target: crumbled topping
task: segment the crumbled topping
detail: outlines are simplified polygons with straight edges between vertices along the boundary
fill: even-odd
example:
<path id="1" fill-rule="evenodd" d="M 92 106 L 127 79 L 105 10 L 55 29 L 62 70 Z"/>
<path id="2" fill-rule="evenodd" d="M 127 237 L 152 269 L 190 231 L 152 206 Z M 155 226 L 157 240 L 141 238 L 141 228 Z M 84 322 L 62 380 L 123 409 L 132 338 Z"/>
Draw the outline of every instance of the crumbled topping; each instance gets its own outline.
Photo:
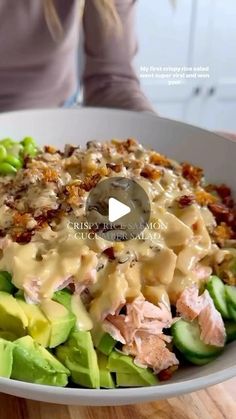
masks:
<path id="1" fill-rule="evenodd" d="M 150 163 L 156 165 L 166 167 L 171 167 L 171 163 L 169 159 L 168 159 L 163 155 L 156 152 L 152 152 L 149 159 Z"/>
<path id="2" fill-rule="evenodd" d="M 203 190 L 196 191 L 195 196 L 197 203 L 202 206 L 206 206 L 213 203 L 217 202 L 217 197 L 212 194 L 202 189 Z"/>
<path id="3" fill-rule="evenodd" d="M 142 170 L 140 174 L 141 176 L 151 180 L 154 181 L 156 181 L 160 179 L 162 175 L 162 174 L 161 170 L 157 169 L 154 167 L 150 165 L 145 165 Z"/>
<path id="4" fill-rule="evenodd" d="M 199 184 L 200 184 L 201 181 L 203 176 L 203 169 L 200 168 L 192 165 L 188 163 L 183 163 L 182 166 L 182 174 L 185 179 L 186 179 L 195 186 Z"/>

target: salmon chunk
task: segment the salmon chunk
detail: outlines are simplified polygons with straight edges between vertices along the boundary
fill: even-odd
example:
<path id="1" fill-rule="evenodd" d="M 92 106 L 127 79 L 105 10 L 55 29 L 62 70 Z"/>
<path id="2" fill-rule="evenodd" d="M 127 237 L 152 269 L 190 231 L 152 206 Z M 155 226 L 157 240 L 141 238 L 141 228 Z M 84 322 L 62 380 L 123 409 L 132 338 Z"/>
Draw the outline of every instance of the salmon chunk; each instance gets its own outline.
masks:
<path id="1" fill-rule="evenodd" d="M 138 297 L 131 303 L 126 304 L 126 314 L 122 314 L 108 315 L 103 324 L 103 329 L 111 335 L 115 339 L 123 344 L 122 351 L 135 357 L 134 362 L 138 365 L 144 367 L 152 367 L 155 373 L 174 365 L 178 365 L 178 361 L 174 353 L 169 350 L 166 344 L 171 342 L 171 336 L 168 336 L 163 333 L 163 328 L 169 328 L 175 320 L 172 316 L 171 312 L 167 305 L 160 303 L 158 307 L 147 301 L 142 297 Z"/>
<path id="2" fill-rule="evenodd" d="M 165 339 L 162 339 L 162 336 L 155 335 L 144 332 L 137 332 L 135 339 L 132 344 L 124 345 L 123 350 L 126 353 L 134 356 L 135 357 L 134 361 L 136 365 L 143 366 L 151 367 L 156 374 L 174 365 L 178 365 L 179 363 L 174 353 L 169 350 L 166 346 Z"/>
<path id="3" fill-rule="evenodd" d="M 186 320 L 191 321 L 197 318 L 198 320 L 201 332 L 201 338 L 204 343 L 212 345 L 221 347 L 225 345 L 226 334 L 223 320 L 221 314 L 217 310 L 214 305 L 214 303 L 208 291 L 206 289 L 202 295 L 198 295 L 198 289 L 196 285 L 186 288 L 181 295 L 176 304 L 176 308 L 181 317 Z"/>

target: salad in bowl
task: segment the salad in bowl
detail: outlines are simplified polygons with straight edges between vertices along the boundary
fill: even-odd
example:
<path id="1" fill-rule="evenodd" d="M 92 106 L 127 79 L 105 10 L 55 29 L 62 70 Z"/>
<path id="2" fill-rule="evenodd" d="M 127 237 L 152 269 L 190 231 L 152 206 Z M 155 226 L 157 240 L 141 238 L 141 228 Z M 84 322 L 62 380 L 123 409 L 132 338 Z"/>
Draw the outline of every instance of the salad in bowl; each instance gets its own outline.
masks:
<path id="1" fill-rule="evenodd" d="M 222 354 L 226 345 L 236 339 L 236 212 L 231 190 L 225 185 L 207 184 L 202 169 L 187 162 L 179 163 L 153 150 L 146 149 L 133 138 L 103 142 L 89 141 L 85 148 L 69 144 L 61 151 L 49 145 L 39 149 L 32 138 L 26 137 L 19 143 L 7 138 L 0 141 L 0 368 L 0 376 L 38 384 L 92 388 L 139 387 L 156 385 L 171 378 L 177 369 L 189 364 L 202 365 L 212 362 Z M 150 204 L 150 217 L 143 231 L 148 233 L 146 237 L 138 235 L 130 240 L 105 240 L 87 220 L 86 203 L 92 190 L 105 180 L 117 177 L 134 180 L 144 189 Z"/>

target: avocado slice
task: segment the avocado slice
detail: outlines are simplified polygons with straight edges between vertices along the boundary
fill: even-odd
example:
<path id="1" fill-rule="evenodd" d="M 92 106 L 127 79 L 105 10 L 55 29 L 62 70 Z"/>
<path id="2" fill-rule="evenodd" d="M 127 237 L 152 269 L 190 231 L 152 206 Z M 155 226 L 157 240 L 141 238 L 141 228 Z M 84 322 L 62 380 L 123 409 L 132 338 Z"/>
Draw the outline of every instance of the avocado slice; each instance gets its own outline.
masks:
<path id="1" fill-rule="evenodd" d="M 117 380 L 117 384 L 127 387 L 132 386 L 143 386 L 154 385 L 158 384 L 158 379 L 153 373 L 151 369 L 147 368 L 142 368 L 135 365 L 132 357 L 116 352 L 118 351 L 113 351 L 109 356 L 108 363 L 108 367 L 110 371 L 116 373 Z"/>
<path id="2" fill-rule="evenodd" d="M 143 377 L 137 374 L 136 374 L 116 373 L 116 383 L 117 387 L 141 387 L 154 385 L 158 384 L 158 382 L 153 374 L 147 379 L 147 376 Z"/>
<path id="3" fill-rule="evenodd" d="M 100 382 L 100 387 L 103 388 L 115 388 L 115 384 L 111 373 L 107 367 L 108 361 L 108 357 L 101 353 L 97 352 L 98 364 L 99 368 Z"/>
<path id="4" fill-rule="evenodd" d="M 11 294 L 14 292 L 15 288 L 11 281 L 12 281 L 12 277 L 11 274 L 6 271 L 0 271 L 0 291 L 3 291 Z"/>
<path id="5" fill-rule="evenodd" d="M 101 338 L 99 342 L 96 347 L 97 347 L 98 350 L 105 355 L 109 355 L 112 351 L 117 342 L 116 340 L 112 338 L 112 336 L 107 333 L 104 333 Z"/>
<path id="6" fill-rule="evenodd" d="M 71 374 L 71 378 L 74 383 L 89 388 L 99 388 L 100 382 L 100 377 L 97 358 L 97 355 L 94 349 L 92 340 L 90 332 L 86 331 L 74 331 L 70 336 L 67 342 L 63 345 L 59 346 L 56 350 L 56 355 L 59 360 L 70 370 Z"/>
<path id="7" fill-rule="evenodd" d="M 68 382 L 69 370 L 62 365 L 52 354 L 32 339 L 32 336 L 24 336 L 14 342 L 13 357 L 13 362 L 11 378 L 19 380 L 33 383 L 57 386 L 65 387 Z"/>
<path id="8" fill-rule="evenodd" d="M 14 344 L 10 342 L 7 340 L 0 338 L 0 376 L 3 377 L 10 378 L 12 370 L 13 358 L 13 352 Z"/>
<path id="9" fill-rule="evenodd" d="M 28 325 L 28 320 L 24 312 L 17 302 L 17 301 L 13 296 L 6 292 L 0 291 L 0 329 L 8 331 L 13 333 L 18 337 L 24 336 L 26 333 L 26 329 Z"/>
<path id="10" fill-rule="evenodd" d="M 58 302 L 63 305 L 70 311 L 74 314 L 76 318 L 76 322 L 75 329 L 78 330 L 83 330 L 87 331 L 92 329 L 93 327 L 93 322 L 82 301 L 80 295 L 76 294 L 71 294 L 69 290 L 62 290 L 54 293 L 53 298 L 53 300 Z"/>
<path id="11" fill-rule="evenodd" d="M 49 348 L 53 348 L 57 346 L 66 341 L 71 331 L 74 326 L 76 321 L 75 317 L 66 307 L 59 303 L 55 301 L 51 300 L 43 300 L 40 305 L 41 310 L 46 317 L 49 322 L 51 327 L 51 331 L 50 335 L 49 344 L 48 343 Z"/>
<path id="12" fill-rule="evenodd" d="M 51 325 L 47 318 L 43 313 L 39 306 L 40 305 L 26 303 L 22 298 L 17 298 L 17 302 L 24 312 L 27 317 L 28 321 L 28 328 L 27 326 L 28 333 L 35 341 L 45 347 L 49 346 L 51 334 Z"/>
<path id="13" fill-rule="evenodd" d="M 57 302 L 61 304 L 67 308 L 69 310 L 71 310 L 71 300 L 72 294 L 69 290 L 65 289 L 64 290 L 60 290 L 55 292 L 52 299 Z"/>

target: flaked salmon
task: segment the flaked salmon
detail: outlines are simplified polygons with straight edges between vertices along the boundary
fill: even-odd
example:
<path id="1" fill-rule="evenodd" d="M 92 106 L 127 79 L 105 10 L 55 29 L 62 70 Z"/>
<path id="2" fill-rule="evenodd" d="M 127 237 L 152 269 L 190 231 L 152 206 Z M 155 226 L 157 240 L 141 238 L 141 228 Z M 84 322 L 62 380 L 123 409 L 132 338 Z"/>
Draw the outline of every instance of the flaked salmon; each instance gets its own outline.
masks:
<path id="1" fill-rule="evenodd" d="M 201 333 L 200 337 L 204 343 L 212 345 L 222 347 L 225 343 L 226 335 L 224 323 L 221 314 L 217 310 L 214 305 L 213 301 L 208 291 L 206 289 L 203 294 L 199 295 L 198 289 L 196 285 L 192 285 L 192 286 L 185 289 L 177 301 L 176 306 L 177 311 L 180 315 L 180 316 L 186 320 L 191 321 L 198 317 L 199 326 L 200 326 Z"/>
<path id="2" fill-rule="evenodd" d="M 161 337 L 165 335 L 155 335 L 142 331 L 138 331 L 133 342 L 129 344 L 123 346 L 123 351 L 127 354 L 134 356 L 134 363 L 139 366 L 145 366 L 153 368 L 153 369 L 156 374 L 163 370 L 167 369 L 171 366 L 180 364 L 175 354 L 168 349 L 165 342 L 165 340 Z"/>
<path id="3" fill-rule="evenodd" d="M 158 307 L 147 301 L 142 297 L 138 297 L 131 303 L 126 304 L 126 314 L 122 314 L 108 315 L 103 324 L 104 330 L 117 340 L 123 344 L 123 351 L 128 354 L 135 356 L 135 363 L 140 366 L 147 367 L 152 367 L 156 373 L 173 365 L 178 365 L 178 361 L 174 353 L 170 352 L 165 343 L 171 342 L 171 337 L 164 334 L 162 329 L 170 327 L 175 319 L 172 318 L 171 312 L 167 305 L 160 303 Z"/>

